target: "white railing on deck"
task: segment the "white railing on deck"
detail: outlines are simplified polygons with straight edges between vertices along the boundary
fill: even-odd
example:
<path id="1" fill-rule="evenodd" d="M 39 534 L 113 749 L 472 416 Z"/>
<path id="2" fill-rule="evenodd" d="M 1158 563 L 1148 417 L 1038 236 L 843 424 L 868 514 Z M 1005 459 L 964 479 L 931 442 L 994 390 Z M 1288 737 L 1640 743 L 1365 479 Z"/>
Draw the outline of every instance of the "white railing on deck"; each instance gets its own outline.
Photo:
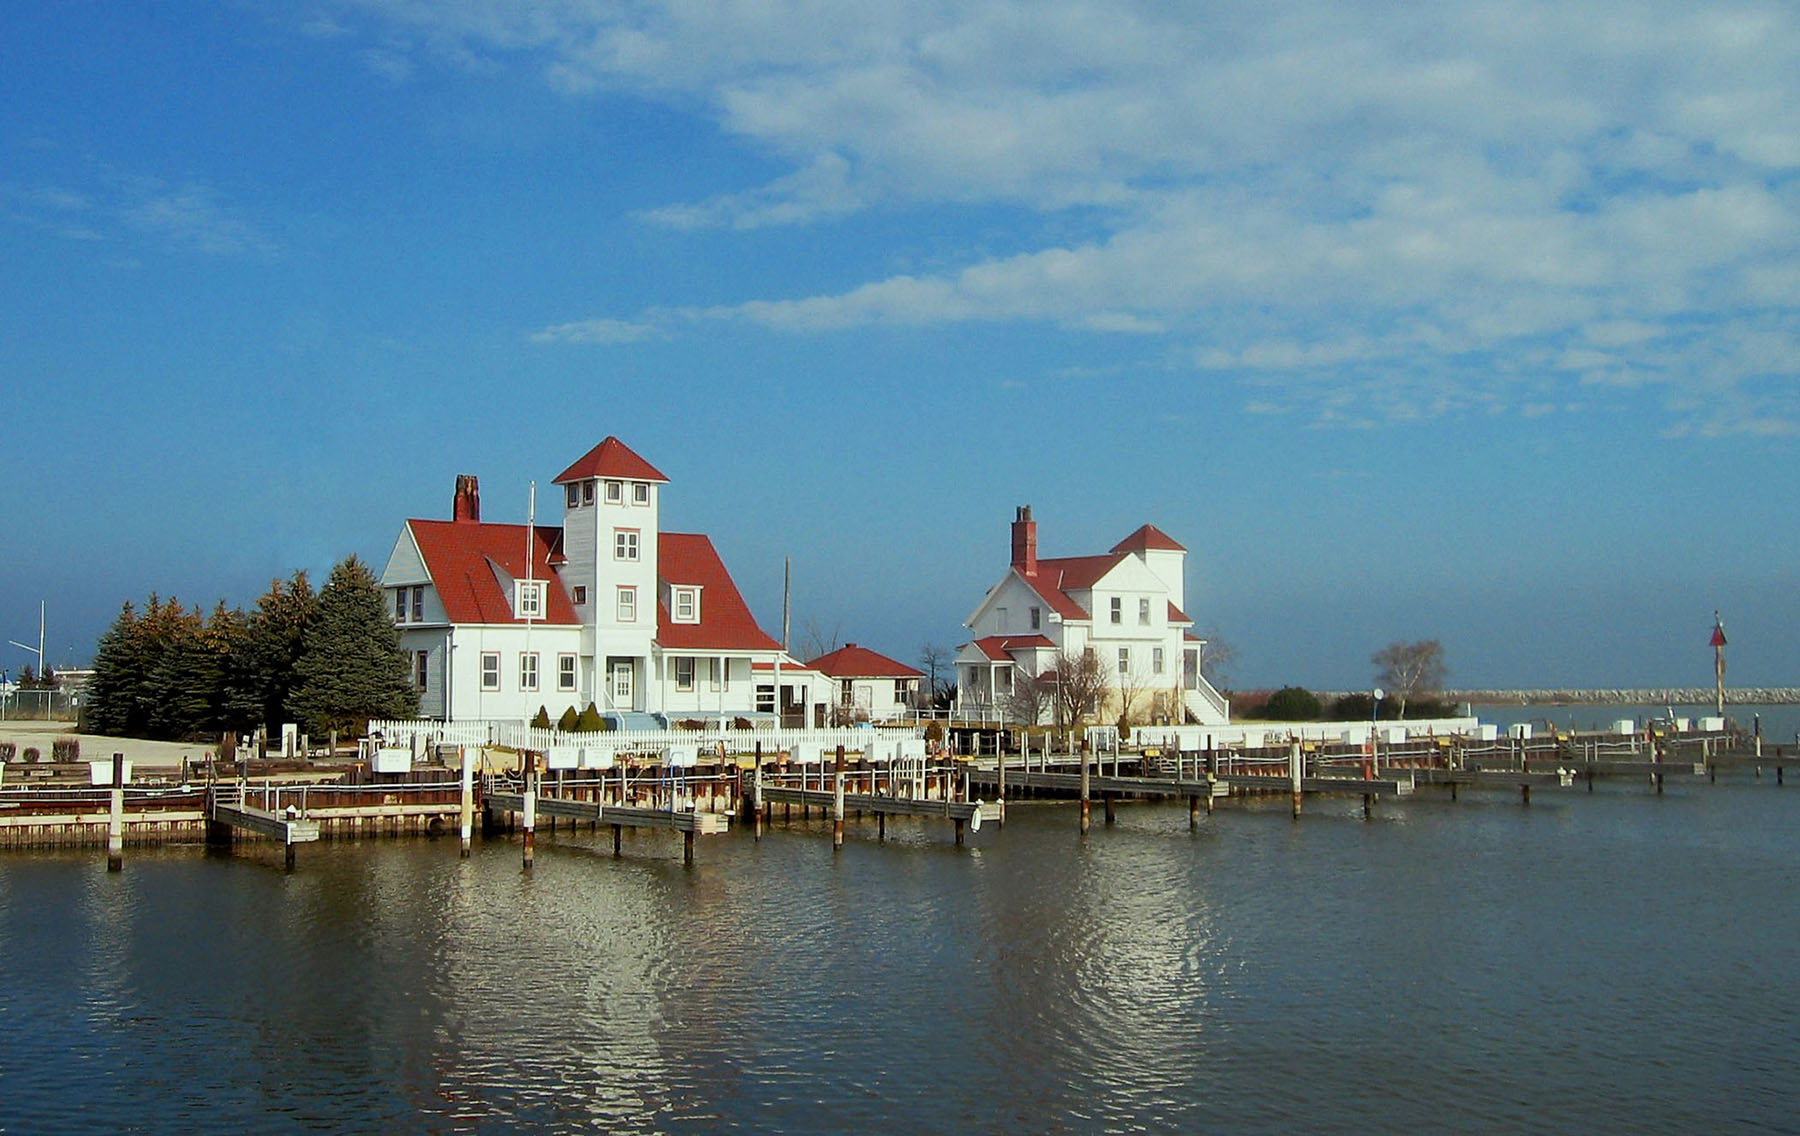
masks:
<path id="1" fill-rule="evenodd" d="M 752 755 L 760 743 L 764 754 L 793 750 L 802 745 L 817 746 L 833 752 L 840 744 L 848 752 L 862 753 L 875 742 L 901 738 L 923 738 L 923 729 L 917 726 L 816 729 L 675 729 L 572 732 L 534 727 L 513 720 L 445 723 L 428 720 L 378 720 L 370 722 L 370 734 L 380 732 L 386 745 L 407 747 L 419 736 L 427 746 L 436 744 L 493 746 L 542 752 L 559 747 L 609 749 L 618 753 L 657 753 L 673 747 L 696 747 L 702 754 L 716 753 L 722 744 L 728 756 Z"/>

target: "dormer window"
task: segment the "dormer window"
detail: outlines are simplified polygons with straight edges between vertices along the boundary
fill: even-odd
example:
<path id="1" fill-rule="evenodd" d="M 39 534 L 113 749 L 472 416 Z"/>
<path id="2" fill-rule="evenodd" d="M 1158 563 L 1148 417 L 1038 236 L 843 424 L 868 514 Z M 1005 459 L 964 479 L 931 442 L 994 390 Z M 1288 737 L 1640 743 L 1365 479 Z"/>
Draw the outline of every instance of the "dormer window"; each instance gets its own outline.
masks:
<path id="1" fill-rule="evenodd" d="M 595 498 L 595 483 L 591 480 L 581 482 L 582 492 L 582 501 L 584 505 L 590 506 L 594 504 Z"/>
<path id="2" fill-rule="evenodd" d="M 674 587 L 672 591 L 672 618 L 675 623 L 696 623 L 700 622 L 699 609 L 699 589 L 695 587 Z"/>
<path id="3" fill-rule="evenodd" d="M 632 496 L 633 504 L 642 506 L 650 504 L 650 484 L 643 482 L 633 482 L 632 487 Z"/>
<path id="4" fill-rule="evenodd" d="M 623 482 L 615 480 L 607 480 L 605 484 L 604 496 L 606 503 L 611 504 L 623 503 Z"/>
<path id="5" fill-rule="evenodd" d="M 545 612 L 546 582 L 539 580 L 520 580 L 514 582 L 515 591 L 514 606 L 517 619 L 543 619 Z"/>
<path id="6" fill-rule="evenodd" d="M 571 509 L 579 507 L 580 503 L 580 487 L 578 483 L 571 482 L 566 485 L 566 508 Z"/>

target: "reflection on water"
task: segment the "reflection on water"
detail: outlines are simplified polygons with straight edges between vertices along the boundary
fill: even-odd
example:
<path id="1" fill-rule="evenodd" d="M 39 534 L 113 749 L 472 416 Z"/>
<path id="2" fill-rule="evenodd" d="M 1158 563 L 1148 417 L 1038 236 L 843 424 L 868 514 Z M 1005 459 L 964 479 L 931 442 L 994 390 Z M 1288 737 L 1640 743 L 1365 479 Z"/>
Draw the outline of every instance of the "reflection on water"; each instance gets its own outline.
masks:
<path id="1" fill-rule="evenodd" d="M 1634 784 L 1538 795 L 1528 809 L 1501 791 L 1383 802 L 1366 822 L 1358 798 L 1312 801 L 1297 824 L 1283 802 L 1231 802 L 1189 832 L 1185 805 L 1121 805 L 1118 823 L 1079 836 L 1070 806 L 1015 804 L 1009 824 L 956 849 L 941 826 L 890 820 L 886 845 L 866 826 L 836 855 L 820 822 L 702 841 L 692 870 L 668 835 L 627 836 L 624 859 L 610 856 L 610 833 L 543 835 L 531 874 L 501 839 L 460 860 L 453 840 L 329 843 L 303 849 L 299 871 L 285 875 L 272 849 L 211 857 L 199 848 L 131 849 L 123 875 L 107 875 L 99 853 L 14 854 L 0 860 L 0 1131 L 396 1129 L 1050 1131 L 1435 1128 L 1698 1130 L 1791 1123 L 1800 1008 L 1789 981 L 1796 960 L 1800 791 L 1741 781 L 1649 792 Z"/>

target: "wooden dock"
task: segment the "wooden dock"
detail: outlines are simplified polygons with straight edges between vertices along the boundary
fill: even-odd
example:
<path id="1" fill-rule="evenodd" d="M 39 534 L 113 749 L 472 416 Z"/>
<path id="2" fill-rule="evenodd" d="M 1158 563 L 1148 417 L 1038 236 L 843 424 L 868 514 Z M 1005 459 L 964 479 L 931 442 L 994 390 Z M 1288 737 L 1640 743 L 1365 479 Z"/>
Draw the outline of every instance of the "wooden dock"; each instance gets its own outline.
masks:
<path id="1" fill-rule="evenodd" d="M 297 806 L 266 808 L 250 804 L 247 799 L 247 785 L 216 785 L 210 790 L 207 812 L 209 842 L 229 842 L 231 830 L 240 830 L 278 842 L 284 846 L 286 866 L 291 869 L 295 866 L 297 844 L 317 841 L 320 837 L 320 826 L 317 820 L 302 816 Z"/>
<path id="2" fill-rule="evenodd" d="M 693 863 L 695 836 L 723 834 L 729 830 L 729 817 L 724 814 L 693 809 L 662 808 L 541 795 L 528 788 L 522 791 L 490 789 L 484 794 L 484 808 L 503 813 L 513 813 L 525 819 L 525 833 L 528 840 L 533 837 L 538 816 L 613 827 L 614 855 L 621 854 L 623 828 L 650 828 L 680 832 L 683 837 L 685 863 Z M 528 853 L 527 866 L 532 861 Z"/>
<path id="3" fill-rule="evenodd" d="M 1001 806 L 996 802 L 905 797 L 873 793 L 852 793 L 764 784 L 759 791 L 764 805 L 800 806 L 804 810 L 817 809 L 839 821 L 848 813 L 871 814 L 878 818 L 879 838 L 885 839 L 885 819 L 890 816 L 948 820 L 954 823 L 955 843 L 963 844 L 965 829 L 979 831 L 986 820 L 1000 820 Z"/>

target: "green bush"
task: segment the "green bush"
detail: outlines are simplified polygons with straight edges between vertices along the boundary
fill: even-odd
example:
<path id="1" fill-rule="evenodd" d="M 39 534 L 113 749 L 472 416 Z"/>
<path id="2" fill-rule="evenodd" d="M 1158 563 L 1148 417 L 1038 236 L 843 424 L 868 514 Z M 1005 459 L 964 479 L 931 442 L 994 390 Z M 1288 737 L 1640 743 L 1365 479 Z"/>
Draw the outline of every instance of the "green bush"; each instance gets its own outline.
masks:
<path id="1" fill-rule="evenodd" d="M 538 713 L 530 720 L 530 726 L 535 729 L 547 729 L 551 728 L 551 722 L 546 707 L 540 706 Z"/>
<path id="2" fill-rule="evenodd" d="M 1320 719 L 1322 708 L 1317 697 L 1303 688 L 1291 686 L 1280 689 L 1270 696 L 1260 715 L 1264 718 L 1273 721 L 1311 721 Z"/>
<path id="3" fill-rule="evenodd" d="M 579 716 L 576 728 L 577 732 L 599 732 L 608 729 L 606 721 L 599 713 L 595 704 L 591 702 L 583 710 Z"/>
<path id="4" fill-rule="evenodd" d="M 580 717 L 573 705 L 567 707 L 557 721 L 557 729 L 564 733 L 570 733 L 578 730 Z"/>

